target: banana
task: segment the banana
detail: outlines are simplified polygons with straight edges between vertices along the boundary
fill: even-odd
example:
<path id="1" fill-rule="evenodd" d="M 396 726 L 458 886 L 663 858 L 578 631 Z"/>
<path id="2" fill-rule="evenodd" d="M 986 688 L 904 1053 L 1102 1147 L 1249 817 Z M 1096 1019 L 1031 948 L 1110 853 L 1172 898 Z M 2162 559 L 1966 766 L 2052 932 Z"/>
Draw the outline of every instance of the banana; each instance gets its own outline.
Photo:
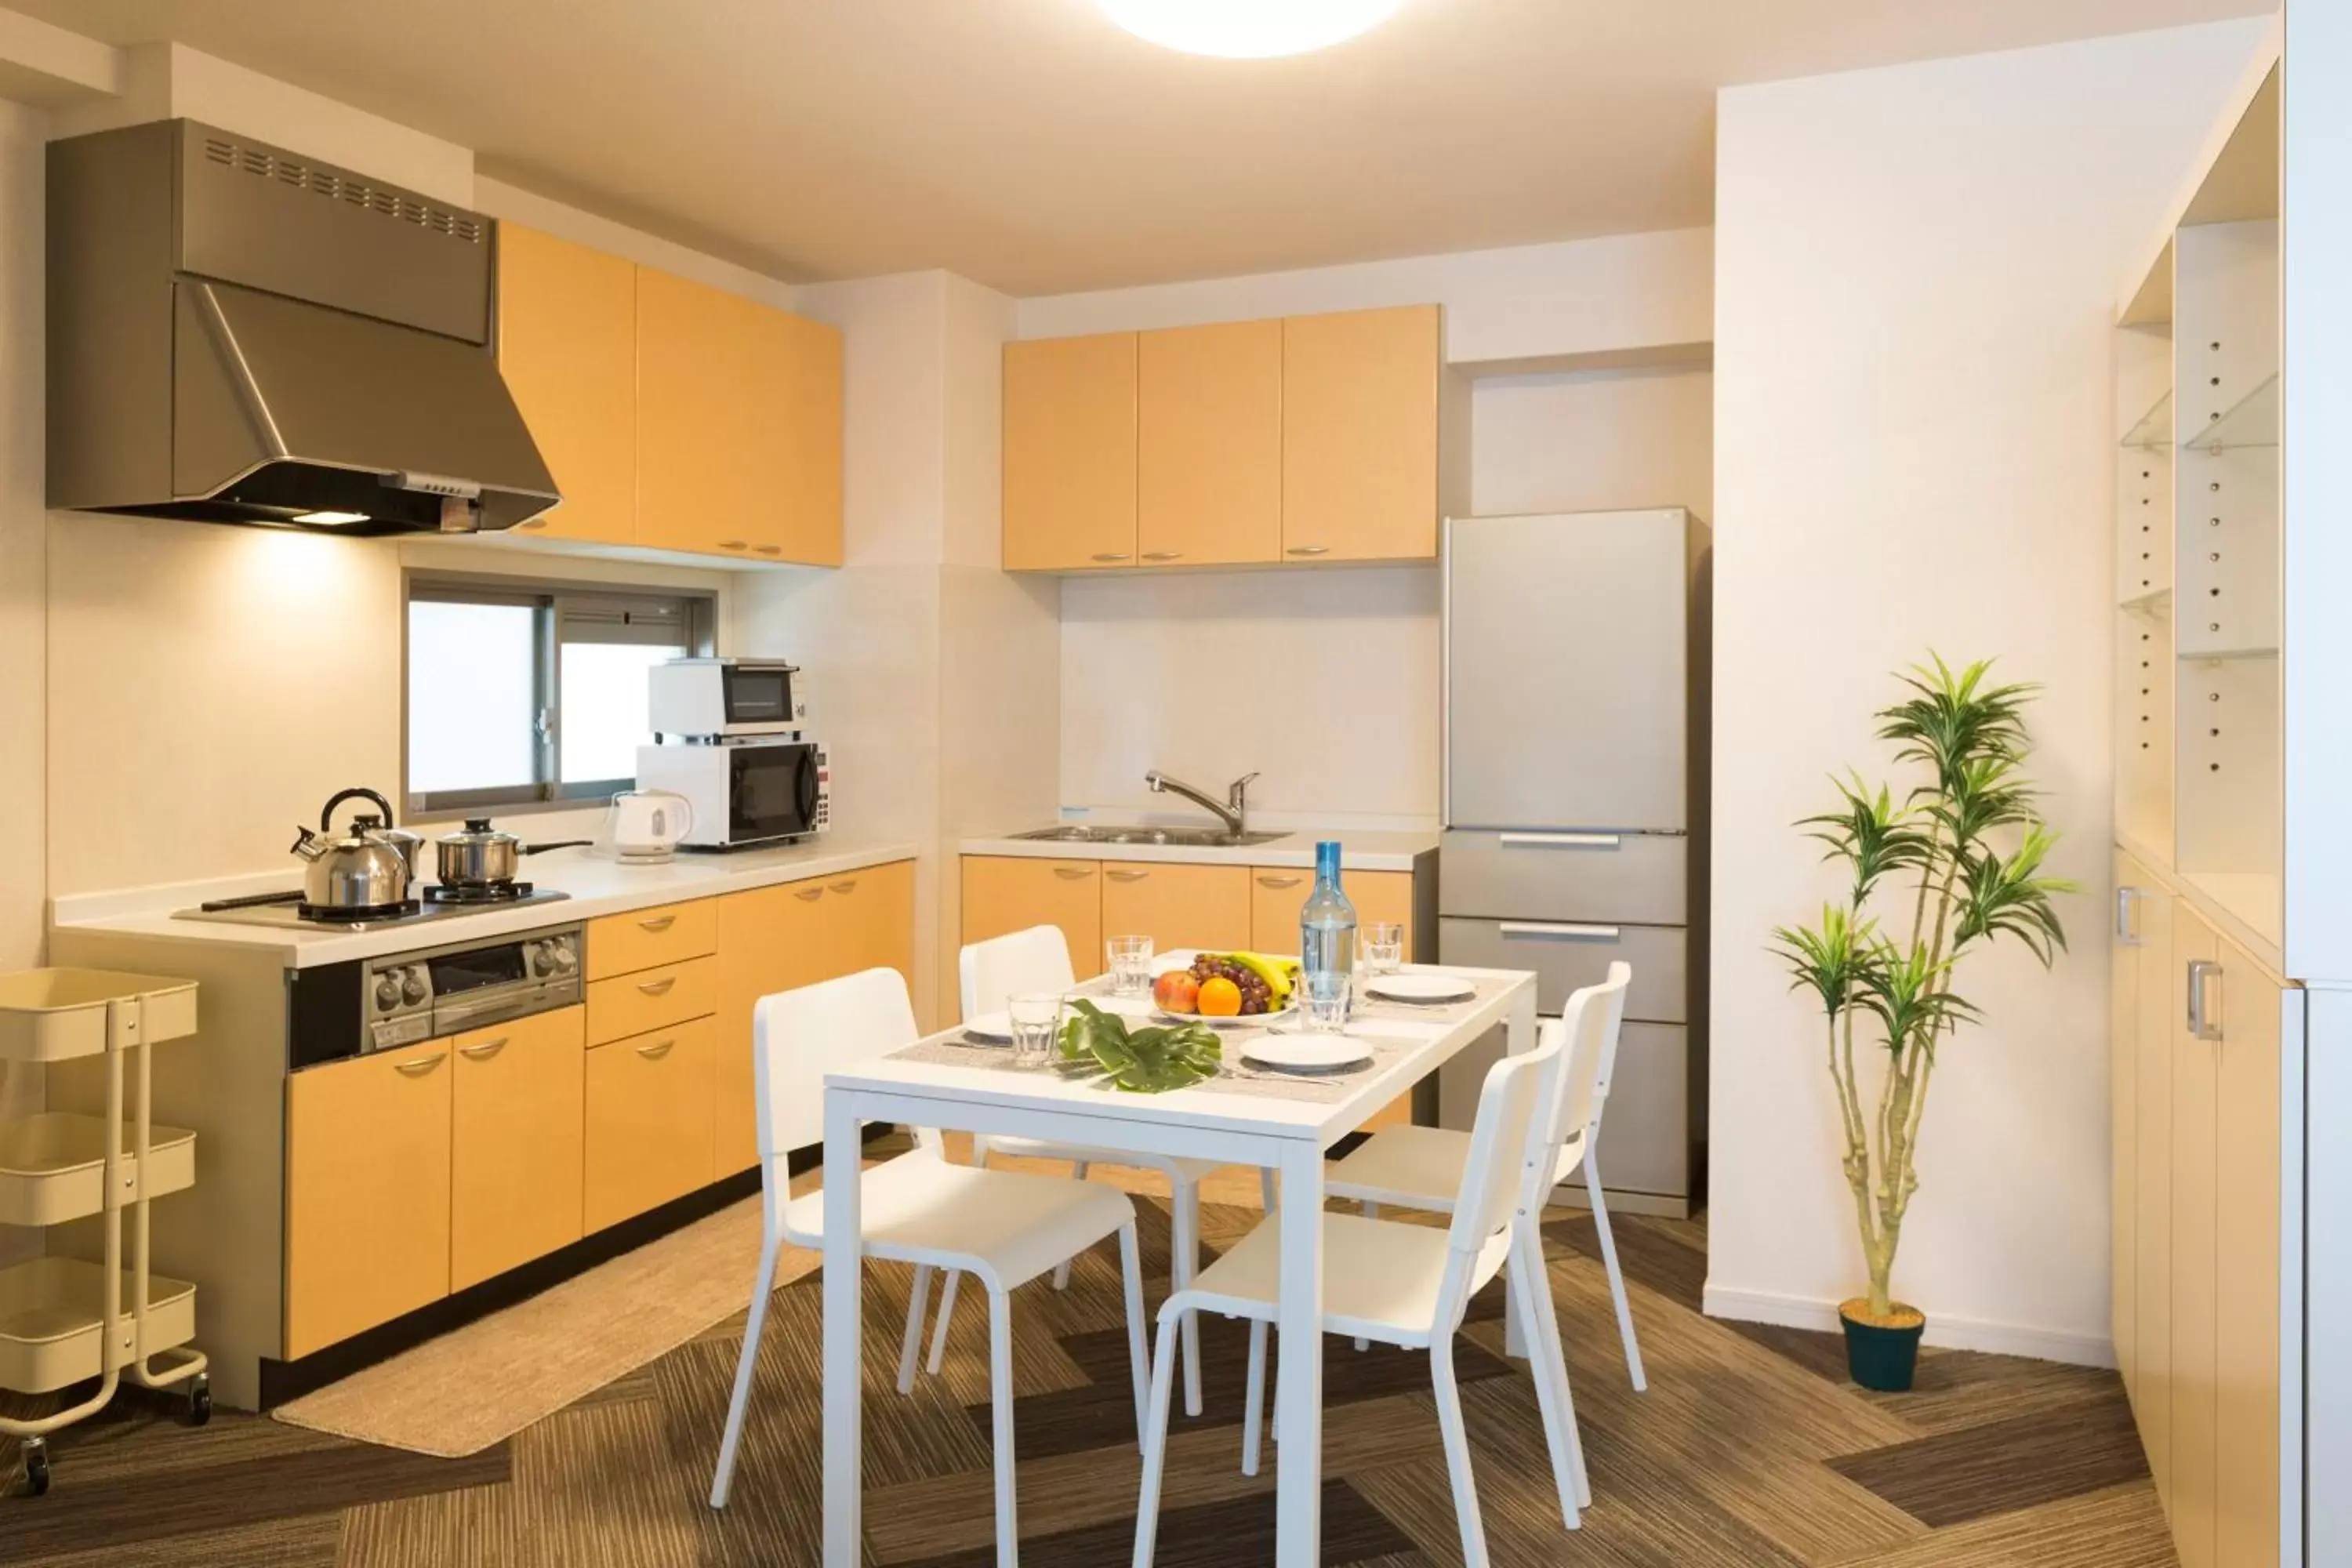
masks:
<path id="1" fill-rule="evenodd" d="M 1291 994 L 1298 968 L 1295 962 L 1276 959 L 1258 952 L 1236 952 L 1229 955 L 1232 960 L 1259 975 L 1268 985 L 1271 1007 L 1278 1011 Z"/>

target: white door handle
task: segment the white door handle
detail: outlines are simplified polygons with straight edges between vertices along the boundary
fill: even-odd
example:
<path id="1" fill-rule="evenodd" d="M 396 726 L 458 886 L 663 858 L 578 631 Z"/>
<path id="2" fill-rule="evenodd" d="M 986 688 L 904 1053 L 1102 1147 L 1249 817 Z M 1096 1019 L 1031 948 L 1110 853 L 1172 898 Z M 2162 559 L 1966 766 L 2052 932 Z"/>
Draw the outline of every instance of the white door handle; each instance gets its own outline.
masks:
<path id="1" fill-rule="evenodd" d="M 1500 844 L 1507 847 L 1613 848 L 1622 847 L 1623 835 L 1612 833 L 1562 832 L 1503 832 L 1498 837 Z"/>
<path id="2" fill-rule="evenodd" d="M 1622 931 L 1618 926 L 1570 923 L 1505 921 L 1498 924 L 1498 931 L 1505 937 L 1549 938 L 1615 942 L 1621 940 Z"/>

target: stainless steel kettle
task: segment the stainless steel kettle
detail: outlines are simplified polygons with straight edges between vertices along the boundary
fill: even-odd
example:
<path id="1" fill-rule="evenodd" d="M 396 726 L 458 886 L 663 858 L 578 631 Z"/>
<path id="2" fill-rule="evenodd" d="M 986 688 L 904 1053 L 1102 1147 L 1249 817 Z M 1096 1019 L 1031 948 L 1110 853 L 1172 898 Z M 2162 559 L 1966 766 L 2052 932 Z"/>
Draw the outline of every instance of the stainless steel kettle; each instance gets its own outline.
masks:
<path id="1" fill-rule="evenodd" d="M 371 789 L 354 788 L 338 792 L 323 807 L 319 831 L 300 826 L 291 852 L 306 862 L 304 904 L 310 909 L 347 911 L 397 906 L 406 900 L 423 841 L 420 836 L 392 826 L 392 809 L 384 797 Z M 373 802 L 382 815 L 356 814 L 343 834 L 335 834 L 331 819 L 336 807 L 353 798 Z"/>

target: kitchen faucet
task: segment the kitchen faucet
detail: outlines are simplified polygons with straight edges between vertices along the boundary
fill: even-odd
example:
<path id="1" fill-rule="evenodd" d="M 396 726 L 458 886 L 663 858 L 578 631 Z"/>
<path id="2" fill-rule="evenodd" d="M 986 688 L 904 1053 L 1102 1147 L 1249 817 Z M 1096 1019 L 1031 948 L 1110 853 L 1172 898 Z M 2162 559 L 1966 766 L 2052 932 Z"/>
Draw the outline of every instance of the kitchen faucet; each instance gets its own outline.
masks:
<path id="1" fill-rule="evenodd" d="M 1237 779 L 1229 786 L 1226 802 L 1222 805 L 1205 792 L 1155 769 L 1146 773 L 1144 783 L 1155 793 L 1174 793 L 1198 805 L 1220 819 L 1231 837 L 1239 838 L 1245 835 L 1246 787 L 1260 774 L 1253 773 Z"/>

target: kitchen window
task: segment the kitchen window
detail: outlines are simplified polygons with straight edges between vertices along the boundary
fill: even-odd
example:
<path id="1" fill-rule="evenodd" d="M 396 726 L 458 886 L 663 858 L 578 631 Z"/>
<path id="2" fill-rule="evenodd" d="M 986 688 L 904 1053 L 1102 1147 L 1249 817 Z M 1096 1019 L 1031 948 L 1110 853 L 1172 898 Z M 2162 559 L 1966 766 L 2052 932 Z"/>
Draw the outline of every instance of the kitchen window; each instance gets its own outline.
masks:
<path id="1" fill-rule="evenodd" d="M 421 816 L 472 809 L 599 799 L 634 784 L 635 749 L 653 739 L 647 726 L 647 670 L 668 658 L 711 653 L 715 600 L 709 595 L 604 588 L 493 579 L 415 576 L 408 583 L 405 630 L 405 812 Z"/>

